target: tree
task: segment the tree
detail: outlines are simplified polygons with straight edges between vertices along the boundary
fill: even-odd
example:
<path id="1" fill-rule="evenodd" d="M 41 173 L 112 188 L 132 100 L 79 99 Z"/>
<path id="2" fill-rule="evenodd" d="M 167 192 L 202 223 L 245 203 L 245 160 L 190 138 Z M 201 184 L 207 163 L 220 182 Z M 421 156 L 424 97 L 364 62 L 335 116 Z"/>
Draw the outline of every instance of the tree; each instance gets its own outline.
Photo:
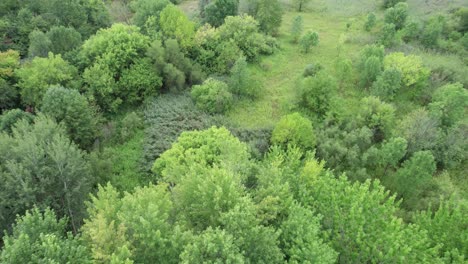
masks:
<path id="1" fill-rule="evenodd" d="M 466 108 L 468 105 L 468 91 L 464 88 L 462 84 L 458 83 L 448 84 L 441 87 L 435 91 L 433 97 L 432 101 L 429 105 L 429 109 L 431 114 L 436 117 L 440 120 L 443 127 L 447 128 L 452 126 L 460 120 L 462 120 L 466 115 Z"/>
<path id="2" fill-rule="evenodd" d="M 59 86 L 55 86 L 48 89 L 45 95 L 40 109 L 43 113 L 52 118 L 58 123 L 64 122 L 68 134 L 71 140 L 72 140 L 81 147 L 85 149 L 90 148 L 93 143 L 96 133 L 96 123 L 95 116 L 91 107 L 84 96 L 80 95 L 78 91 L 74 90 L 70 90 Z"/>
<path id="3" fill-rule="evenodd" d="M 257 92 L 258 87 L 255 82 L 252 78 L 249 71 L 247 62 L 245 57 L 240 57 L 236 62 L 232 68 L 230 74 L 228 85 L 229 85 L 229 89 L 231 93 L 242 97 L 253 98 L 258 95 L 258 90 Z"/>
<path id="4" fill-rule="evenodd" d="M 420 152 L 415 152 L 411 158 L 403 163 L 402 167 L 398 170 L 391 180 L 393 183 L 393 190 L 397 192 L 400 197 L 403 197 L 403 204 L 409 208 L 416 203 L 419 196 L 428 185 L 432 178 L 432 176 L 436 170 L 436 164 L 433 155 L 428 151 L 418 151 Z"/>
<path id="5" fill-rule="evenodd" d="M 253 17 L 244 15 L 242 16 L 230 16 L 226 18 L 225 22 L 219 29 L 219 38 L 225 41 L 229 40 L 233 42 L 243 53 L 246 57 L 248 61 L 253 61 L 262 53 L 266 52 L 265 47 L 269 45 L 267 45 L 265 36 L 259 33 L 259 24 Z M 236 59 L 238 59 L 239 55 L 238 53 Z"/>
<path id="6" fill-rule="evenodd" d="M 131 7 L 135 14 L 132 19 L 134 24 L 140 28 L 145 28 L 145 23 L 153 17 L 156 21 L 160 21 L 160 13 L 166 6 L 170 4 L 170 0 L 139 0 L 131 2 Z M 157 28 L 150 30 L 159 30 Z M 158 26 L 158 24 L 155 25 Z"/>
<path id="7" fill-rule="evenodd" d="M 0 78 L 7 80 L 12 78 L 16 69 L 19 68 L 20 64 L 20 55 L 18 51 L 12 50 L 8 50 L 4 52 L 0 52 Z"/>
<path id="8" fill-rule="evenodd" d="M 310 150 L 314 148 L 316 144 L 316 140 L 315 135 L 311 121 L 306 118 L 302 117 L 299 113 L 295 113 L 285 116 L 278 122 L 273 131 L 271 140 L 272 144 L 280 145 L 286 148 L 288 144 L 294 145 L 304 150 Z"/>
<path id="9" fill-rule="evenodd" d="M 344 58 L 341 56 L 339 56 L 335 64 L 336 78 L 337 76 L 338 81 L 338 85 L 341 91 L 344 87 L 348 87 L 353 81 L 353 67 L 352 63 L 350 59 Z"/>
<path id="10" fill-rule="evenodd" d="M 375 162 L 377 166 L 381 171 L 381 176 L 386 177 L 387 175 L 388 169 L 396 169 L 400 162 L 405 156 L 407 152 L 407 142 L 404 138 L 396 137 L 384 142 L 381 147 L 377 151 L 375 158 Z"/>
<path id="11" fill-rule="evenodd" d="M 225 18 L 229 16 L 233 16 L 237 15 L 238 5 L 238 0 L 213 0 L 208 3 L 204 8 L 203 13 L 203 18 L 204 22 L 208 23 L 213 26 L 217 27 L 221 26 L 224 22 Z"/>
<path id="12" fill-rule="evenodd" d="M 442 200 L 438 208 L 434 212 L 434 208 L 430 208 L 424 211 L 418 212 L 413 218 L 416 224 L 418 224 L 423 229 L 428 231 L 432 246 L 441 245 L 440 252 L 440 256 L 448 258 L 446 263 L 457 262 L 463 263 L 468 255 L 468 239 L 465 233 L 466 227 L 468 224 L 467 205 L 466 200 L 456 200 L 453 196 L 452 198 Z"/>
<path id="13" fill-rule="evenodd" d="M 400 52 L 396 52 L 390 54 L 385 57 L 384 62 L 384 66 L 386 70 L 392 68 L 401 72 L 402 84 L 404 88 L 409 89 L 414 91 L 412 92 L 417 92 L 426 85 L 430 74 L 430 70 L 424 67 L 421 57 L 414 55 L 410 55 L 406 56 Z"/>
<path id="14" fill-rule="evenodd" d="M 29 38 L 30 42 L 28 52 L 29 57 L 33 58 L 37 56 L 38 57 L 47 57 L 49 52 L 50 52 L 52 47 L 52 43 L 45 33 L 42 33 L 44 32 L 38 30 L 34 30 L 29 34 Z"/>
<path id="15" fill-rule="evenodd" d="M 390 135 L 394 126 L 395 122 L 395 109 L 393 105 L 383 102 L 377 97 L 369 96 L 371 97 L 366 97 L 361 100 L 361 105 L 356 120 L 357 118 L 358 123 L 371 129 L 373 133 L 373 141 L 378 143 Z"/>
<path id="16" fill-rule="evenodd" d="M 395 6 L 388 8 L 385 12 L 385 23 L 391 24 L 395 24 L 395 29 L 398 30 L 402 29 L 405 25 L 408 14 L 408 4 L 404 2 L 400 2 L 395 5 Z"/>
<path id="17" fill-rule="evenodd" d="M 291 34 L 293 42 L 296 43 L 298 42 L 303 31 L 303 20 L 302 16 L 299 16 L 299 15 L 295 17 L 292 23 L 291 30 Z"/>
<path id="18" fill-rule="evenodd" d="M 245 195 L 241 176 L 227 169 L 202 167 L 194 163 L 189 171 L 183 175 L 173 190 L 174 198 L 174 205 L 179 213 L 179 219 L 185 225 L 196 231 L 202 231 L 210 227 L 217 227 L 222 225 L 221 217 L 239 204 Z"/>
<path id="19" fill-rule="evenodd" d="M 223 230 L 219 229 L 208 228 L 208 229 L 196 237 L 193 242 L 186 246 L 180 257 L 181 263 L 185 264 L 194 263 L 244 263 L 245 260 L 238 247 L 235 245 L 233 236 Z"/>
<path id="20" fill-rule="evenodd" d="M 229 87 L 226 83 L 210 78 L 205 81 L 202 85 L 196 85 L 192 87 L 191 93 L 192 97 L 196 103 L 197 107 L 212 114 L 217 113 L 223 113 L 227 111 L 231 108 L 233 99 L 232 95 L 229 91 Z"/>
<path id="21" fill-rule="evenodd" d="M 111 28 L 103 29 L 98 32 L 84 43 L 80 52 L 80 55 L 86 68 L 83 74 L 83 78 L 86 85 L 86 89 L 90 96 L 103 110 L 110 111 L 116 111 L 124 100 L 133 103 L 141 102 L 143 94 L 148 91 L 153 91 L 158 89 L 160 84 L 160 80 L 157 76 L 149 75 L 154 83 L 149 86 L 147 78 L 140 79 L 142 70 L 146 75 L 150 71 L 148 65 L 141 66 L 139 63 L 145 63 L 141 60 L 150 45 L 149 38 L 141 34 L 137 27 L 120 24 L 114 24 Z"/>
<path id="22" fill-rule="evenodd" d="M 167 39 L 176 39 L 182 48 L 186 50 L 193 45 L 193 39 L 195 35 L 195 24 L 191 21 L 188 18 L 179 8 L 173 5 L 167 5 L 161 12 L 159 21 L 162 34 Z"/>
<path id="23" fill-rule="evenodd" d="M 401 87 L 401 83 L 402 75 L 398 69 L 391 68 L 389 69 L 385 69 L 380 76 L 378 76 L 376 80 L 373 84 L 371 90 L 373 95 L 380 97 L 380 98 L 392 100 Z"/>
<path id="24" fill-rule="evenodd" d="M 320 118 L 324 118 L 327 113 L 331 108 L 332 104 L 337 88 L 337 84 L 335 80 L 326 73 L 320 73 L 313 77 L 308 77 L 303 80 L 300 91 L 300 105 L 315 114 Z"/>
<path id="25" fill-rule="evenodd" d="M 401 2 L 403 2 L 406 0 L 384 0 L 383 5 L 384 8 L 390 8 Z"/>
<path id="26" fill-rule="evenodd" d="M 19 101 L 19 96 L 17 88 L 12 85 L 7 81 L 2 78 L 0 78 L 0 112 L 6 110 L 11 109 L 18 105 Z"/>
<path id="27" fill-rule="evenodd" d="M 290 213 L 287 219 L 281 224 L 281 244 L 289 263 L 319 263 L 323 264 L 330 263 L 335 263 L 337 259 L 338 253 L 320 239 L 320 218 L 314 215 L 312 211 L 296 204 L 290 207 Z"/>
<path id="28" fill-rule="evenodd" d="M 294 0 L 294 4 L 298 12 L 302 12 L 304 8 L 305 8 L 308 3 L 310 3 L 310 0 Z"/>
<path id="29" fill-rule="evenodd" d="M 385 46 L 386 47 L 390 47 L 394 45 L 396 40 L 395 35 L 396 37 L 396 29 L 395 25 L 390 23 L 391 24 L 387 23 L 383 26 L 381 33 L 380 34 L 379 42 L 380 44 Z"/>
<path id="30" fill-rule="evenodd" d="M 303 52 L 307 54 L 312 46 L 317 46 L 319 43 L 319 38 L 318 33 L 309 31 L 309 32 L 304 35 L 300 40 L 300 42 L 299 42 Z"/>
<path id="31" fill-rule="evenodd" d="M 0 132 L 5 132 L 10 134 L 11 133 L 13 128 L 17 122 L 23 119 L 27 120 L 28 122 L 32 122 L 34 118 L 35 117 L 31 114 L 27 112 L 23 111 L 19 109 L 13 109 L 3 112 L 0 116 Z"/>
<path id="32" fill-rule="evenodd" d="M 442 136 L 440 128 L 438 127 L 439 123 L 438 120 L 430 115 L 429 112 L 423 109 L 419 109 L 410 113 L 404 117 L 397 129 L 398 133 L 407 140 L 408 144 L 408 154 L 411 155 L 418 151 L 422 151 L 426 150 L 434 152 L 438 147 L 438 145 Z"/>
<path id="33" fill-rule="evenodd" d="M 36 57 L 32 61 L 16 71 L 16 73 L 19 79 L 18 85 L 24 104 L 32 106 L 39 106 L 41 103 L 44 95 L 49 87 L 55 85 L 60 85 L 74 88 L 74 84 L 77 77 L 77 69 L 71 65 L 60 56 L 49 53 L 47 58 Z"/>
<path id="34" fill-rule="evenodd" d="M 0 260 L 4 263 L 39 263 L 43 262 L 54 263 L 91 263 L 90 255 L 86 247 L 78 237 L 75 237 L 70 233 L 65 234 L 67 219 L 63 218 L 58 220 L 56 215 L 53 210 L 47 208 L 42 212 L 36 207 L 31 210 L 26 211 L 24 216 L 18 216 L 10 234 L 6 234 L 3 239 L 4 245 L 3 249 L 0 255 Z"/>
<path id="35" fill-rule="evenodd" d="M 376 23 L 376 18 L 375 14 L 371 12 L 371 13 L 368 14 L 367 19 L 364 25 L 364 29 L 368 32 L 369 32 L 375 27 Z"/>
<path id="36" fill-rule="evenodd" d="M 360 82 L 363 87 L 367 87 L 377 80 L 382 71 L 383 66 L 381 62 L 381 59 L 375 56 L 371 56 L 366 60 L 363 68 L 361 74 L 361 78 Z"/>
<path id="37" fill-rule="evenodd" d="M 76 29 L 69 27 L 59 26 L 55 26 L 50 29 L 46 34 L 51 43 L 50 50 L 55 54 L 64 54 L 77 48 L 82 44 L 81 35 Z"/>
<path id="38" fill-rule="evenodd" d="M 247 169 L 250 165 L 248 164 L 249 156 L 247 145 L 241 142 L 236 138 L 224 127 L 220 128 L 213 127 L 203 131 L 183 132 L 169 150 L 163 153 L 155 162 L 152 170 L 158 177 L 166 182 L 175 183 L 180 183 L 182 177 L 192 170 L 193 165 L 197 164 L 209 167 L 217 167 L 230 168 L 231 172 L 240 174 L 244 176 Z"/>
<path id="39" fill-rule="evenodd" d="M 12 223 L 15 214 L 22 214 L 33 204 L 43 208 L 48 206 L 55 210 L 60 217 L 67 216 L 70 220 L 70 224 L 74 232 L 77 232 L 84 212 L 83 203 L 87 197 L 93 182 L 90 173 L 89 165 L 85 158 L 85 154 L 65 136 L 65 131 L 62 127 L 43 115 L 38 115 L 32 124 L 23 119 L 16 124 L 11 135 L 0 133 L 0 158 L 1 162 L 0 167 L 0 179 L 2 183 L 0 187 L 1 199 L 0 207 L 2 211 L 2 215 L 0 219 L 0 229 L 3 230 Z"/>
<path id="40" fill-rule="evenodd" d="M 258 8 L 257 12 L 255 16 L 256 19 L 259 23 L 260 30 L 268 34 L 273 35 L 277 34 L 282 21 L 282 17 L 283 13 L 281 3 L 277 0 L 259 0 L 258 4 Z"/>
<path id="41" fill-rule="evenodd" d="M 439 45 L 439 41 L 444 30 L 445 24 L 445 18 L 442 16 L 438 16 L 436 17 L 432 17 L 426 24 L 421 34 L 421 42 L 425 47 L 430 48 L 437 48 Z"/>

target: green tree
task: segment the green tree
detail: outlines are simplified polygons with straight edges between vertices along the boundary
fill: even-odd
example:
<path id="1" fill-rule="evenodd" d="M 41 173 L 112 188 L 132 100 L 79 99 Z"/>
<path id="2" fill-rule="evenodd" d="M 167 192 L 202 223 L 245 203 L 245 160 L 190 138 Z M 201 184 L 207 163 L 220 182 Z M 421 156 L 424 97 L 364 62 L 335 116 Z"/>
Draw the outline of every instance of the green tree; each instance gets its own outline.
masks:
<path id="1" fill-rule="evenodd" d="M 299 15 L 295 17 L 292 23 L 291 30 L 291 34 L 293 42 L 296 43 L 298 42 L 303 31 L 303 20 L 302 16 L 299 16 Z"/>
<path id="2" fill-rule="evenodd" d="M 374 81 L 376 81 L 382 72 L 382 70 L 383 66 L 380 58 L 375 56 L 368 57 L 364 64 L 360 76 L 361 77 L 360 82 L 361 82 L 361 86 L 365 87 L 369 87 Z"/>
<path id="3" fill-rule="evenodd" d="M 281 224 L 281 244 L 289 263 L 318 263 L 322 264 L 331 263 L 336 263 L 338 253 L 320 239 L 320 218 L 314 215 L 312 211 L 299 205 L 293 205 L 290 209 L 290 213 L 287 219 Z"/>
<path id="4" fill-rule="evenodd" d="M 255 82 L 251 76 L 246 59 L 245 57 L 240 57 L 236 62 L 232 68 L 230 73 L 229 82 L 228 80 L 229 89 L 231 93 L 242 97 L 253 98 L 258 95 L 258 86 Z"/>
<path id="5" fill-rule="evenodd" d="M 440 263 L 437 258 L 437 249 L 431 246 L 428 238 L 425 232 L 420 230 L 417 226 L 407 225 L 399 218 L 395 216 L 398 207 L 393 197 L 376 181 L 367 181 L 363 183 L 352 183 L 343 176 L 338 178 L 326 172 L 315 169 L 314 173 L 307 172 L 303 175 L 309 179 L 302 187 L 307 194 L 303 196 L 303 204 L 310 207 L 323 217 L 321 221 L 323 233 L 335 251 L 339 252 L 338 263 L 394 262 L 431 262 Z"/>
<path id="6" fill-rule="evenodd" d="M 438 120 L 429 114 L 429 112 L 424 109 L 418 109 L 406 115 L 402 120 L 397 130 L 398 134 L 406 139 L 408 143 L 408 154 L 412 155 L 414 153 L 420 151 L 426 150 L 433 151 L 437 149 L 441 136 L 442 136 L 441 131 L 438 126 L 439 124 Z"/>
<path id="7" fill-rule="evenodd" d="M 320 118 L 324 118 L 328 111 L 330 111 L 337 87 L 336 81 L 326 73 L 320 73 L 313 77 L 309 77 L 304 79 L 300 90 L 300 98 L 299 98 L 301 106 L 315 114 Z"/>
<path id="8" fill-rule="evenodd" d="M 84 263 L 91 263 L 91 258 L 87 248 L 78 237 L 74 237 L 71 233 L 65 233 L 67 221 L 66 217 L 58 220 L 54 211 L 47 208 L 42 212 L 36 207 L 28 212 L 27 210 L 24 216 L 18 216 L 14 225 L 13 225 L 11 234 L 6 234 L 3 239 L 4 245 L 0 255 L 0 260 L 4 263 L 20 264 L 21 263 Z"/>
<path id="9" fill-rule="evenodd" d="M 364 25 L 364 29 L 368 32 L 369 32 L 375 27 L 376 23 L 376 18 L 375 14 L 371 12 L 371 13 L 368 14 L 367 19 Z"/>
<path id="10" fill-rule="evenodd" d="M 383 5 L 384 8 L 390 8 L 401 2 L 405 2 L 405 0 L 384 0 Z"/>
<path id="11" fill-rule="evenodd" d="M 170 0 L 139 0 L 131 2 L 131 7 L 134 12 L 134 14 L 132 19 L 134 24 L 140 28 L 145 28 L 145 24 L 152 18 L 154 18 L 156 22 L 160 20 L 160 13 L 166 6 L 170 4 Z M 153 29 L 151 30 L 158 30 L 158 28 Z M 155 26 L 158 26 L 157 22 Z"/>
<path id="12" fill-rule="evenodd" d="M 420 152 L 415 152 L 411 158 L 403 163 L 402 167 L 398 170 L 391 181 L 393 181 L 394 189 L 400 197 L 403 197 L 403 204 L 410 208 L 416 203 L 419 196 L 428 185 L 431 180 L 436 168 L 434 157 L 429 151 L 418 151 Z"/>
<path id="13" fill-rule="evenodd" d="M 401 72 L 401 79 L 403 87 L 410 90 L 414 90 L 414 92 L 417 92 L 426 85 L 430 74 L 430 70 L 424 67 L 421 57 L 414 55 L 410 55 L 406 56 L 400 52 L 396 52 L 390 54 L 385 57 L 384 62 L 384 68 L 387 69 L 393 68 Z"/>
<path id="14" fill-rule="evenodd" d="M 392 24 L 394 24 L 396 30 L 399 30 L 403 28 L 406 22 L 406 20 L 408 16 L 408 4 L 404 2 L 400 2 L 395 5 L 395 6 L 388 8 L 385 12 L 385 23 Z"/>
<path id="15" fill-rule="evenodd" d="M 394 45 L 396 41 L 396 29 L 394 24 L 392 24 L 386 23 L 383 27 L 381 33 L 380 31 L 379 42 L 380 44 L 385 46 L 386 47 L 390 47 Z"/>
<path id="16" fill-rule="evenodd" d="M 248 148 L 246 144 L 241 142 L 236 138 L 224 127 L 220 128 L 213 127 L 203 131 L 183 132 L 169 150 L 163 153 L 155 162 L 152 171 L 160 178 L 167 182 L 176 183 L 180 183 L 181 177 L 192 170 L 191 168 L 193 164 L 198 164 L 210 167 L 221 166 L 227 168 L 231 168 L 232 172 L 239 173 L 244 175 L 249 166 L 248 162 L 249 158 Z"/>
<path id="17" fill-rule="evenodd" d="M 161 11 L 160 16 L 160 21 L 159 21 L 162 34 L 167 39 L 176 39 L 180 45 L 185 50 L 189 48 L 193 45 L 193 39 L 195 35 L 195 24 L 191 21 L 188 18 L 179 8 L 173 5 L 168 5 Z"/>
<path id="18" fill-rule="evenodd" d="M 204 7 L 203 14 L 203 18 L 204 22 L 208 23 L 213 26 L 217 27 L 221 26 L 224 22 L 225 18 L 229 16 L 233 16 L 237 15 L 238 7 L 238 0 L 212 0 Z"/>
<path id="19" fill-rule="evenodd" d="M 72 140 L 81 147 L 86 149 L 91 147 L 96 134 L 96 120 L 92 109 L 84 96 L 80 95 L 78 91 L 64 88 L 60 86 L 56 86 L 48 89 L 44 96 L 40 110 L 45 114 L 53 119 L 58 123 L 64 122 L 68 134 L 71 140 Z"/>
<path id="20" fill-rule="evenodd" d="M 463 119 L 466 115 L 466 109 L 468 105 L 468 91 L 464 88 L 462 84 L 458 83 L 444 85 L 437 89 L 434 93 L 432 101 L 429 106 L 430 113 L 439 119 L 442 125 L 446 128 L 454 125 L 458 121 Z"/>
<path id="21" fill-rule="evenodd" d="M 12 218 L 17 214 L 21 214 L 33 204 L 43 208 L 49 206 L 55 210 L 59 216 L 67 216 L 70 220 L 70 224 L 74 232 L 77 232 L 84 212 L 83 203 L 87 197 L 93 182 L 90 173 L 89 165 L 85 158 L 85 154 L 65 136 L 65 131 L 62 127 L 43 115 L 38 115 L 32 124 L 23 119 L 16 124 L 11 135 L 4 133 L 0 134 L 0 161 L 0 179 L 3 183 L 0 187 L 2 215 L 0 219 L 0 229 L 4 229 L 12 223 Z"/>
<path id="22" fill-rule="evenodd" d="M 229 92 L 229 88 L 227 84 L 221 81 L 214 79 L 210 78 L 205 81 L 202 85 L 196 85 L 192 87 L 191 95 L 195 102 L 198 108 L 199 108 L 210 113 L 223 113 L 227 111 L 231 108 L 233 100 L 232 94 Z"/>
<path id="23" fill-rule="evenodd" d="M 244 263 L 245 259 L 239 249 L 234 242 L 234 237 L 225 231 L 218 228 L 214 229 L 210 227 L 205 231 L 196 237 L 193 242 L 186 246 L 180 257 L 180 261 L 185 264 L 194 263 Z"/>
<path id="24" fill-rule="evenodd" d="M 52 48 L 52 43 L 45 33 L 42 33 L 44 32 L 37 30 L 35 30 L 30 33 L 29 38 L 30 42 L 28 52 L 29 57 L 33 58 L 36 57 L 47 57 Z"/>
<path id="25" fill-rule="evenodd" d="M 271 141 L 273 144 L 280 145 L 286 148 L 288 144 L 294 145 L 304 150 L 310 150 L 314 148 L 316 144 L 316 140 L 314 130 L 311 121 L 297 113 L 294 113 L 283 117 L 278 123 L 273 131 Z"/>
<path id="26" fill-rule="evenodd" d="M 260 30 L 268 34 L 273 35 L 277 35 L 280 25 L 281 27 L 282 17 L 283 13 L 281 4 L 279 0 L 258 0 L 258 8 L 257 12 L 255 16 L 256 20 L 259 22 Z"/>
<path id="27" fill-rule="evenodd" d="M 401 72 L 397 69 L 389 68 L 391 69 L 385 69 L 380 76 L 378 76 L 376 80 L 373 84 L 371 90 L 372 94 L 381 98 L 386 99 L 392 100 L 397 93 L 401 87 L 401 82 L 402 76 Z"/>
<path id="28" fill-rule="evenodd" d="M 20 65 L 20 55 L 18 51 L 12 50 L 8 50 L 4 52 L 0 52 L 0 78 L 7 80 L 13 77 L 14 76 L 14 72 Z"/>
<path id="29" fill-rule="evenodd" d="M 294 0 L 293 3 L 298 12 L 302 12 L 305 7 L 310 3 L 310 0 Z"/>
<path id="30" fill-rule="evenodd" d="M 299 42 L 300 46 L 301 46 L 302 52 L 307 53 L 309 52 L 311 47 L 316 46 L 319 44 L 319 38 L 318 33 L 309 31 L 308 33 L 307 33 L 303 36 L 302 37 Z"/>
<path id="31" fill-rule="evenodd" d="M 430 48 L 435 48 L 439 47 L 440 39 L 444 30 L 445 24 L 445 18 L 442 16 L 438 16 L 436 17 L 432 17 L 426 24 L 421 34 L 421 42 L 425 47 Z"/>
<path id="32" fill-rule="evenodd" d="M 383 102 L 377 97 L 369 96 L 371 97 L 366 97 L 361 100 L 360 108 L 357 114 L 356 120 L 363 126 L 366 126 L 372 130 L 373 134 L 373 142 L 380 142 L 391 134 L 395 123 L 395 109 L 393 105 Z"/>
<path id="33" fill-rule="evenodd" d="M 32 61 L 16 71 L 16 73 L 19 79 L 18 85 L 24 104 L 32 106 L 39 106 L 41 103 L 44 95 L 49 87 L 53 85 L 61 85 L 67 87 L 73 87 L 77 77 L 77 69 L 72 66 L 59 55 L 55 55 L 50 52 L 47 58 L 36 57 Z"/>
<path id="34" fill-rule="evenodd" d="M 141 34 L 137 27 L 120 24 L 114 24 L 111 28 L 103 29 L 98 32 L 84 43 L 80 52 L 83 63 L 86 67 L 83 74 L 84 81 L 86 85 L 86 89 L 90 96 L 103 110 L 110 111 L 116 111 L 123 101 L 131 103 L 141 102 L 142 98 L 146 91 L 151 91 L 154 87 L 158 87 L 158 78 L 152 75 L 151 80 L 156 82 L 148 88 L 147 78 L 139 79 L 141 74 L 142 66 L 137 64 L 144 62 L 140 60 L 145 54 L 150 44 L 149 38 Z M 147 67 L 144 72 L 148 74 L 148 64 L 142 67 Z M 131 83 L 131 87 L 123 86 Z M 121 79 L 127 82 L 120 83 Z M 124 75 L 135 75 L 137 76 L 126 76 Z"/>
<path id="35" fill-rule="evenodd" d="M 64 54 L 79 47 L 82 44 L 81 35 L 76 29 L 69 27 L 59 26 L 55 26 L 50 29 L 46 34 L 51 43 L 50 50 L 55 54 Z"/>
<path id="36" fill-rule="evenodd" d="M 431 208 L 414 215 L 413 219 L 421 228 L 427 230 L 433 246 L 441 245 L 440 252 L 440 256 L 443 257 L 448 258 L 446 263 L 463 263 L 466 259 L 468 255 L 468 238 L 465 231 L 468 224 L 468 209 L 466 200 L 456 200 L 454 197 L 441 202 L 439 206 L 435 211 Z"/>
<path id="37" fill-rule="evenodd" d="M 12 85 L 7 81 L 2 78 L 0 78 L 0 111 L 3 111 L 14 108 L 14 107 L 18 106 L 19 100 L 19 94 L 17 88 Z"/>
<path id="38" fill-rule="evenodd" d="M 243 186 L 241 176 L 225 169 L 215 168 L 203 168 L 193 163 L 190 171 L 184 175 L 182 175 L 180 180 L 173 190 L 174 198 L 174 204 L 179 214 L 179 220 L 192 229 L 202 231 L 209 227 L 216 227 L 222 225 L 221 218 L 222 214 L 229 211 L 239 204 L 245 195 Z"/>
<path id="39" fill-rule="evenodd" d="M 35 117 L 30 113 L 23 111 L 19 109 L 12 109 L 4 112 L 0 116 L 0 132 L 2 132 L 11 133 L 13 128 L 17 122 L 23 119 L 25 119 L 29 122 L 33 122 L 32 121 Z"/>

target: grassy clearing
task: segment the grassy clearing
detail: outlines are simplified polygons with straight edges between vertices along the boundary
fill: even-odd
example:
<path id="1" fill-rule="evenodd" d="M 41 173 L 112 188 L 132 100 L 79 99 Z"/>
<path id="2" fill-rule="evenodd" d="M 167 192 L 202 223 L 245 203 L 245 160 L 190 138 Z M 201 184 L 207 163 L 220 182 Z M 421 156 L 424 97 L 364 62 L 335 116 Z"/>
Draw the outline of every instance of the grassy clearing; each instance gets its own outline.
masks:
<path id="1" fill-rule="evenodd" d="M 330 16 L 328 12 L 310 12 L 306 13 L 288 12 L 283 17 L 283 22 L 278 39 L 281 49 L 273 55 L 264 57 L 259 63 L 251 66 L 253 74 L 263 85 L 263 90 L 260 97 L 254 101 L 248 101 L 240 102 L 228 115 L 233 122 L 247 128 L 259 128 L 274 125 L 283 115 L 288 113 L 295 108 L 295 99 L 298 83 L 305 67 L 310 63 L 321 64 L 327 72 L 333 75 L 335 62 L 341 52 L 345 57 L 355 58 L 362 46 L 368 42 L 368 37 L 351 39 L 349 35 L 361 36 L 363 19 L 359 17 L 352 21 L 351 26 L 348 32 L 346 26 L 350 18 L 346 16 Z M 302 15 L 304 22 L 304 32 L 311 30 L 319 33 L 320 39 L 320 45 L 313 48 L 309 54 L 303 54 L 297 44 L 291 43 L 289 33 L 293 19 L 298 15 Z M 351 98 L 359 98 L 359 92 L 353 89 L 341 90 L 341 95 L 348 98 L 346 107 L 356 107 L 357 103 Z"/>

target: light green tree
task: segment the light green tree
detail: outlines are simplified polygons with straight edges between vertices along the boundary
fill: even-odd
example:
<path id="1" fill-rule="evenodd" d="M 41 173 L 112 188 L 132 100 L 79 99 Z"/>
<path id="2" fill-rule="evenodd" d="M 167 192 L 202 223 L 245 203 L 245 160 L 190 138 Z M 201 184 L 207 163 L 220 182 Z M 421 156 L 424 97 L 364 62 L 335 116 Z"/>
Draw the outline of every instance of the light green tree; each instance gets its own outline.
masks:
<path id="1" fill-rule="evenodd" d="M 227 84 L 221 81 L 214 79 L 210 78 L 200 85 L 196 85 L 192 87 L 191 95 L 195 102 L 198 108 L 213 114 L 218 113 L 224 113 L 229 110 L 232 106 L 233 101 L 233 97 L 231 93 Z"/>
<path id="2" fill-rule="evenodd" d="M 257 12 L 255 16 L 256 19 L 259 23 L 260 29 L 264 32 L 271 35 L 275 35 L 277 34 L 282 21 L 283 9 L 279 0 L 259 0 L 258 3 Z"/>
<path id="3" fill-rule="evenodd" d="M 316 144 L 316 140 L 312 124 L 312 122 L 298 113 L 294 113 L 289 115 L 284 116 L 278 123 L 272 133 L 271 142 L 276 145 L 280 145 L 286 147 L 290 144 L 299 147 L 304 150 L 310 150 L 314 148 Z"/>
<path id="4" fill-rule="evenodd" d="M 24 263 L 72 263 L 87 264 L 91 263 L 91 257 L 87 247 L 82 242 L 79 237 L 75 237 L 70 233 L 65 232 L 68 219 L 64 218 L 58 220 L 56 215 L 53 210 L 47 208 L 43 211 L 36 207 L 31 210 L 27 211 L 24 216 L 18 216 L 10 234 L 7 233 L 3 238 L 4 247 L 0 254 L 0 262 L 5 263 L 17 264 Z"/>
<path id="5" fill-rule="evenodd" d="M 49 53 L 47 58 L 36 57 L 32 61 L 16 71 L 16 75 L 19 77 L 18 85 L 24 104 L 32 106 L 39 106 L 41 103 L 44 95 L 50 86 L 55 85 L 60 85 L 68 87 L 74 87 L 75 80 L 77 79 L 77 69 L 71 65 L 60 56 Z"/>
<path id="6" fill-rule="evenodd" d="M 452 126 L 459 121 L 466 117 L 466 109 L 468 105 L 468 91 L 464 88 L 462 84 L 458 83 L 444 85 L 435 91 L 433 96 L 432 101 L 429 106 L 429 109 L 432 116 L 437 117 L 445 128 Z"/>
<path id="7" fill-rule="evenodd" d="M 162 34 L 167 39 L 176 39 L 179 43 L 182 48 L 186 50 L 190 48 L 193 44 L 193 39 L 195 35 L 195 24 L 191 21 L 188 18 L 179 8 L 174 5 L 167 5 L 161 12 L 159 21 Z"/>
<path id="8" fill-rule="evenodd" d="M 310 51 L 311 47 L 316 46 L 319 44 L 319 37 L 318 33 L 309 31 L 303 36 L 301 38 L 299 42 L 300 46 L 301 46 L 302 52 L 307 53 Z"/>
<path id="9" fill-rule="evenodd" d="M 423 88 L 427 83 L 430 74 L 430 70 L 426 68 L 423 64 L 421 57 L 415 55 L 411 55 L 405 56 L 404 53 L 399 52 L 395 52 L 390 54 L 385 57 L 384 62 L 384 68 L 389 69 L 393 68 L 401 72 L 401 79 L 403 87 L 407 89 L 413 90 L 416 92 Z"/>
<path id="10" fill-rule="evenodd" d="M 310 0 L 295 0 L 293 1 L 295 8 L 296 8 L 298 12 L 302 12 L 305 7 L 310 3 Z"/>

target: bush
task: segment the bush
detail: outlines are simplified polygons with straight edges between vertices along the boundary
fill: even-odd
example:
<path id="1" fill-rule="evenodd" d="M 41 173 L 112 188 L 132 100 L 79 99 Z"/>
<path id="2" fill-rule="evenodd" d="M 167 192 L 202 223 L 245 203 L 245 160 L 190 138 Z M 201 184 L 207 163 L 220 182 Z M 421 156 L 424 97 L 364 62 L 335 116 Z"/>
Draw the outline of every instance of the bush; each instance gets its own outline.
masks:
<path id="1" fill-rule="evenodd" d="M 324 68 L 322 66 L 321 64 L 308 64 L 304 70 L 303 75 L 303 77 L 313 77 Z"/>
<path id="2" fill-rule="evenodd" d="M 229 92 L 229 88 L 226 83 L 210 78 L 205 81 L 202 85 L 196 85 L 192 87 L 191 95 L 195 102 L 198 108 L 213 114 L 218 113 L 223 113 L 227 111 L 231 108 L 233 101 L 233 95 Z"/>
<path id="3" fill-rule="evenodd" d="M 150 172 L 152 166 L 154 162 L 162 153 L 170 148 L 172 144 L 179 136 L 183 131 L 202 130 L 208 128 L 213 124 L 210 116 L 197 109 L 192 100 L 188 95 L 162 95 L 148 103 L 145 109 L 144 115 L 145 127 L 145 133 L 143 149 L 143 171 Z"/>
<path id="4" fill-rule="evenodd" d="M 283 117 L 277 124 L 273 130 L 271 140 L 272 144 L 279 145 L 285 147 L 291 144 L 304 150 L 311 150 L 315 147 L 316 143 L 316 139 L 312 123 L 309 119 L 303 117 L 298 113 L 294 113 Z"/>

